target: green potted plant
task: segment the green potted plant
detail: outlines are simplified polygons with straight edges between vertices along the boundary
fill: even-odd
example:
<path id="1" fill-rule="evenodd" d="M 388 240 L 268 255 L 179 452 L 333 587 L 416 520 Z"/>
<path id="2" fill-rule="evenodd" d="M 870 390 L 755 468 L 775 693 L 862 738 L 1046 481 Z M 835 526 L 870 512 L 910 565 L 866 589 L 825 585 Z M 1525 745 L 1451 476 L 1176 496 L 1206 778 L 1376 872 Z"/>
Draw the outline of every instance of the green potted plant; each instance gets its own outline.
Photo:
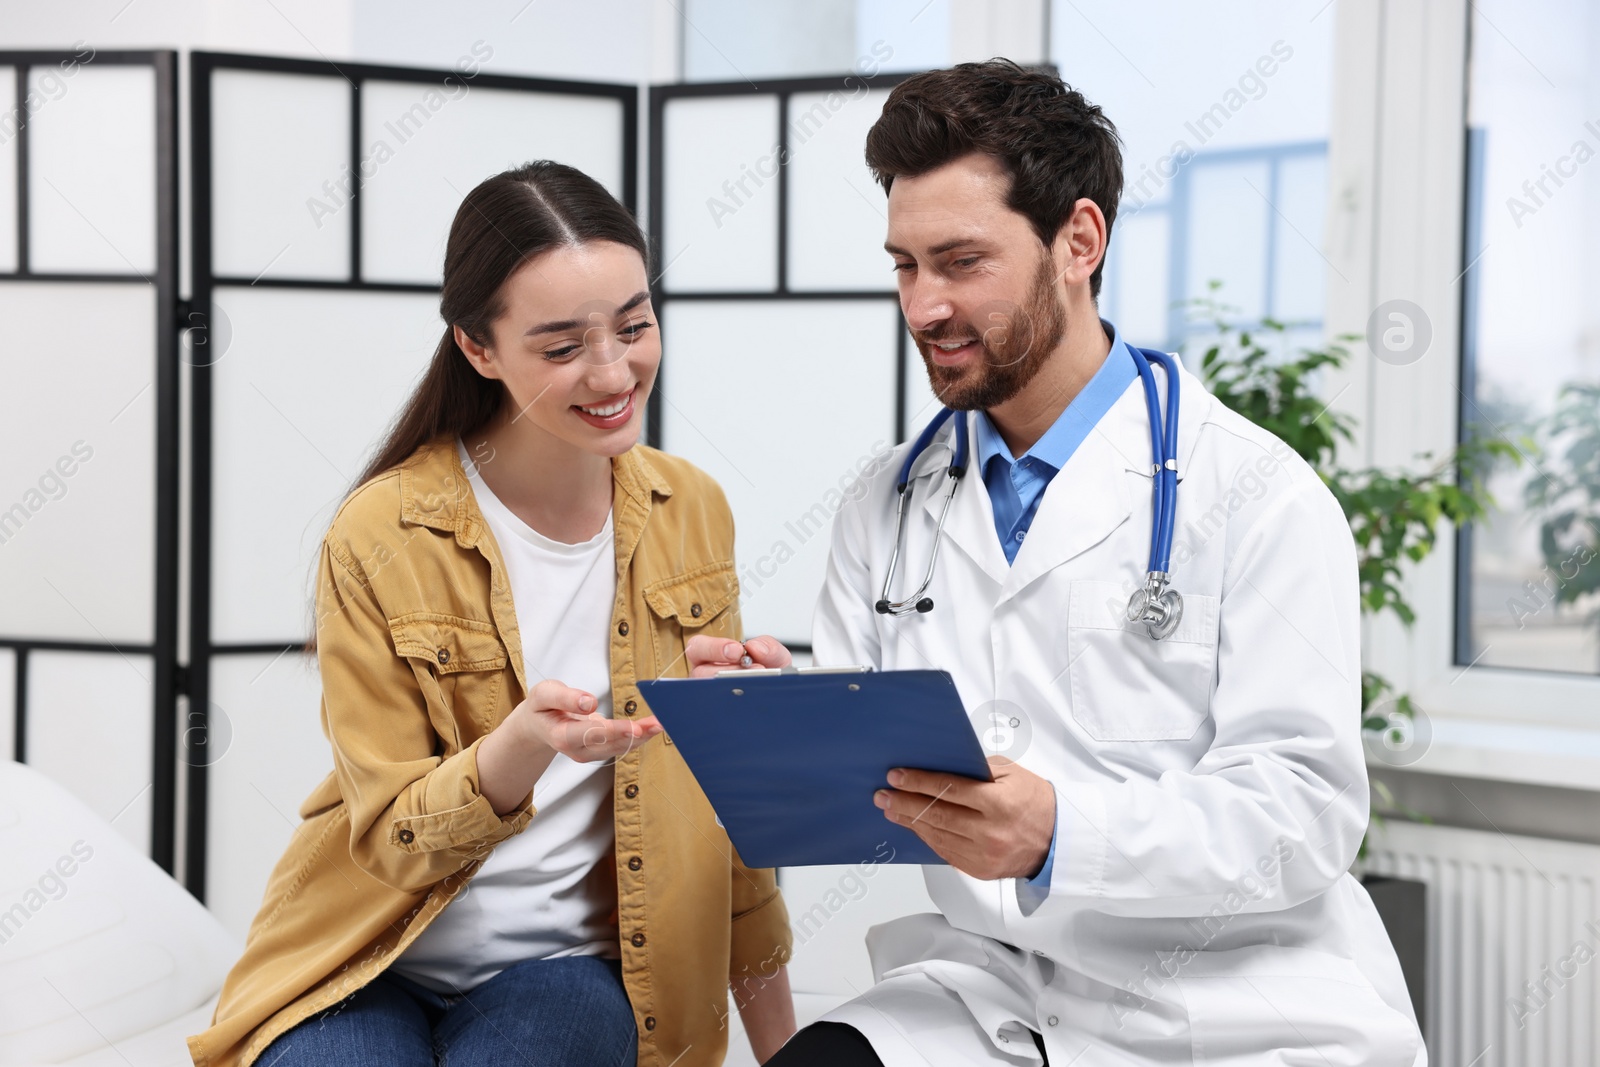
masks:
<path id="1" fill-rule="evenodd" d="M 1543 516 L 1540 527 L 1540 551 L 1544 564 L 1540 579 L 1524 589 L 1527 595 L 1510 605 L 1518 621 L 1553 604 L 1571 604 L 1600 592 L 1600 567 L 1590 566 L 1600 552 L 1600 383 L 1570 382 L 1559 391 L 1556 408 L 1543 428 L 1551 452 L 1559 452 L 1560 462 L 1538 472 L 1525 486 L 1525 503 Z M 1589 616 L 1590 625 L 1600 622 L 1600 607 Z"/>
<path id="2" fill-rule="evenodd" d="M 1356 542 L 1362 613 L 1371 617 L 1389 611 L 1409 628 L 1416 616 L 1400 584 L 1405 568 L 1431 554 L 1443 525 L 1456 526 L 1481 519 L 1494 504 L 1484 482 L 1497 463 L 1521 459 L 1516 445 L 1498 436 L 1466 433 L 1464 443 L 1438 459 L 1426 454 L 1421 472 L 1342 466 L 1337 455 L 1341 442 L 1353 442 L 1357 421 L 1350 415 L 1334 411 L 1314 390 L 1319 378 L 1346 365 L 1351 355 L 1346 343 L 1363 340 L 1361 335 L 1344 335 L 1324 347 L 1290 347 L 1285 324 L 1268 319 L 1253 327 L 1242 327 L 1215 298 L 1216 283 L 1212 283 L 1213 296 L 1191 302 L 1191 315 L 1209 326 L 1198 370 L 1216 399 L 1281 438 L 1321 476 L 1345 512 Z M 1419 1018 L 1423 1017 L 1425 897 L 1422 883 L 1370 875 L 1362 878 L 1396 945 Z M 1363 669 L 1361 691 L 1362 730 L 1370 746 L 1403 747 L 1411 742 L 1417 707 L 1378 672 Z M 1383 806 L 1396 809 L 1394 799 L 1380 783 L 1373 783 Z M 1427 820 L 1421 813 L 1403 811 L 1409 817 Z"/>

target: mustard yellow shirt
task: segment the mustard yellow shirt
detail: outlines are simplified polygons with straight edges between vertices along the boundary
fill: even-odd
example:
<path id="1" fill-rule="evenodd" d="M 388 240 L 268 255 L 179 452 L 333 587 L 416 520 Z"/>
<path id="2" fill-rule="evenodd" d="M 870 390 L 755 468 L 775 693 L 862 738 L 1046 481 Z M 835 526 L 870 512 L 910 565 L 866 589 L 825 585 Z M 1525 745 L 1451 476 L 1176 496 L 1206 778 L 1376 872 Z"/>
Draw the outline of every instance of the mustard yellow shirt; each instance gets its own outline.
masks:
<path id="1" fill-rule="evenodd" d="M 538 818 L 530 797 L 501 817 L 479 790 L 477 748 L 528 692 L 516 617 L 501 555 L 472 494 L 451 435 L 441 435 L 397 467 L 360 486 L 341 506 L 322 545 L 316 594 L 316 628 L 324 730 L 332 747 L 335 769 L 300 806 L 300 827 L 271 875 L 243 954 L 225 981 L 211 1028 L 187 1040 L 199 1067 L 246 1067 L 278 1035 L 374 979 L 458 894 L 494 847 Z M 747 987 L 789 960 L 788 916 L 771 871 L 745 868 L 671 740 L 662 734 L 615 762 L 615 866 L 623 979 L 637 1020 L 640 1067 L 717 1065 L 726 1054 L 729 982 Z M 731 515 L 719 486 L 690 463 L 640 445 L 612 460 L 617 599 L 613 608 L 610 653 L 615 716 L 643 716 L 636 680 L 685 674 L 684 641 L 694 633 L 741 637 Z"/>

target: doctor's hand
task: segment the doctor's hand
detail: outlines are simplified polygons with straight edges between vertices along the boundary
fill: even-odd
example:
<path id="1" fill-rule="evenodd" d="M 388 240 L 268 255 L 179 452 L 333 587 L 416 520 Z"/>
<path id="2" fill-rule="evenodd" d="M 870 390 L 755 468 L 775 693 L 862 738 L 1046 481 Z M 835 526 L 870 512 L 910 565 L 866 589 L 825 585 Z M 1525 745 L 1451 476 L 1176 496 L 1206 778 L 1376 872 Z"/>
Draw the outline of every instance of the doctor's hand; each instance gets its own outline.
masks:
<path id="1" fill-rule="evenodd" d="M 1055 829 L 1056 800 L 1051 782 L 1002 757 L 992 755 L 988 760 L 995 781 L 984 782 L 952 774 L 910 769 L 892 769 L 887 776 L 891 789 L 877 790 L 873 799 L 889 820 L 912 830 L 943 859 L 962 872 L 981 880 L 1034 877 L 1044 864 Z"/>
<path id="2" fill-rule="evenodd" d="M 713 677 L 719 670 L 739 668 L 768 668 L 789 666 L 793 660 L 787 648 L 775 638 L 768 636 L 750 638 L 741 643 L 736 640 L 705 635 L 694 635 L 686 643 L 686 656 L 690 670 L 690 677 L 697 678 Z M 750 662 L 742 662 L 747 655 Z"/>

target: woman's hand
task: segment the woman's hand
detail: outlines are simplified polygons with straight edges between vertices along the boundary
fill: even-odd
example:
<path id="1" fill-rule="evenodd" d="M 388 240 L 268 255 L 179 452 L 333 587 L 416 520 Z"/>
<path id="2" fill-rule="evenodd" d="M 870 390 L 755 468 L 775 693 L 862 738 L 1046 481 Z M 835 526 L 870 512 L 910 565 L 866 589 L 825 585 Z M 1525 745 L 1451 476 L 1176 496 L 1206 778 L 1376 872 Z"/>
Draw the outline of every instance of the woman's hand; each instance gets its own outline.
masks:
<path id="1" fill-rule="evenodd" d="M 706 635 L 694 635 L 686 642 L 686 658 L 690 668 L 690 677 L 697 678 L 713 677 L 720 670 L 742 668 L 768 668 L 789 666 L 793 660 L 787 648 L 774 637 L 762 636 L 748 639 L 743 642 Z"/>
<path id="2" fill-rule="evenodd" d="M 549 678 L 534 686 L 528 697 L 513 710 L 510 717 L 522 716 L 524 729 L 539 742 L 577 762 L 591 762 L 621 756 L 663 731 L 655 716 L 618 720 L 597 714 L 597 701 L 594 695 Z"/>
<path id="3" fill-rule="evenodd" d="M 663 731 L 655 716 L 617 721 L 596 714 L 597 701 L 593 695 L 553 680 L 541 681 L 483 741 L 478 752 L 479 789 L 499 815 L 506 815 L 526 798 L 558 752 L 580 763 L 619 757 Z"/>

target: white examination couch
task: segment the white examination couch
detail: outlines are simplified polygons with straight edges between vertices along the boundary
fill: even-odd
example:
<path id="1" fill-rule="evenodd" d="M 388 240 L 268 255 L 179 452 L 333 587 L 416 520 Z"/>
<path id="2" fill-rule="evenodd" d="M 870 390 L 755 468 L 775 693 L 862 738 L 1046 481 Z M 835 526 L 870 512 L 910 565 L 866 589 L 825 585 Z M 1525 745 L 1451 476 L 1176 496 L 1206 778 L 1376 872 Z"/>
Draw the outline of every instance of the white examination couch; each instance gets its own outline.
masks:
<path id="1" fill-rule="evenodd" d="M 192 896 L 83 803 L 47 777 L 23 765 L 0 761 L 0 967 L 0 1067 L 30 1067 L 47 1064 L 77 1067 L 190 1067 L 184 1037 L 206 1028 L 225 973 L 242 948 Z"/>

